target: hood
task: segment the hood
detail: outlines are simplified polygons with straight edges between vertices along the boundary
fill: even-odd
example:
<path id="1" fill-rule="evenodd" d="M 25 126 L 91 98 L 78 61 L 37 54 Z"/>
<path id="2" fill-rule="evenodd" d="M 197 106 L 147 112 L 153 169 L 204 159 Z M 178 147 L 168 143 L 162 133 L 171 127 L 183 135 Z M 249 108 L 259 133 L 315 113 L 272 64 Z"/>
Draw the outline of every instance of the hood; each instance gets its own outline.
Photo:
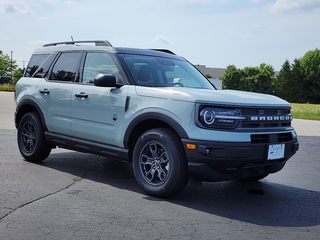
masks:
<path id="1" fill-rule="evenodd" d="M 148 97 L 175 100 L 179 101 L 200 102 L 211 103 L 216 104 L 240 106 L 258 106 L 271 106 L 275 105 L 290 106 L 288 102 L 275 96 L 265 94 L 249 92 L 234 90 L 224 90 L 202 89 L 191 88 L 181 87 L 167 87 L 163 88 L 159 87 L 156 88 L 136 86 L 136 91 L 138 95 Z"/>

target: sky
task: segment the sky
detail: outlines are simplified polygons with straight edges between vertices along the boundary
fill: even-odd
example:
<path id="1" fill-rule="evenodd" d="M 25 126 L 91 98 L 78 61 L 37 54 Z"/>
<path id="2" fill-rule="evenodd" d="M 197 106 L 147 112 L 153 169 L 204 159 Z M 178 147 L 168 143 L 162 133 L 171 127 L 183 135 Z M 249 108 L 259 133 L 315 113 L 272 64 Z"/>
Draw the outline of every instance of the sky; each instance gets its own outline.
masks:
<path id="1" fill-rule="evenodd" d="M 320 0 L 93 0 L 89 1 L 81 0 L 0 0 L 0 51 L 10 56 L 12 51 L 12 57 L 21 68 L 27 64 L 33 51 L 44 44 L 52 42 L 70 41 L 72 36 L 74 40 L 107 40 L 116 47 L 159 48 L 169 49 L 179 56 L 183 56 L 192 63 L 217 68 L 225 68 L 230 65 L 234 65 L 238 68 L 255 67 L 263 63 L 273 66 L 276 71 L 281 69 L 282 64 L 288 59 L 291 64 L 295 58 L 301 58 L 309 51 L 320 47 Z"/>

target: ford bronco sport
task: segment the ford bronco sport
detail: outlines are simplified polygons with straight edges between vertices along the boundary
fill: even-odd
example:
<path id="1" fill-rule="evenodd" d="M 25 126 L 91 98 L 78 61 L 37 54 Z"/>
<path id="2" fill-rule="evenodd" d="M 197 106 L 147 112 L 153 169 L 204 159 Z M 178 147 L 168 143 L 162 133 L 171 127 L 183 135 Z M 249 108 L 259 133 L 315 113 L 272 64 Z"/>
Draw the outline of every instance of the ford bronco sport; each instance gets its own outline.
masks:
<path id="1" fill-rule="evenodd" d="M 188 61 L 167 50 L 152 50 L 114 47 L 107 41 L 73 41 L 47 44 L 35 50 L 22 77 L 16 85 L 15 98 L 16 106 L 15 119 L 18 147 L 25 160 L 32 162 L 42 161 L 48 157 L 52 149 L 57 147 L 95 154 L 131 162 L 136 180 L 140 186 L 147 194 L 158 197 L 169 197 L 182 191 L 190 180 L 192 185 L 204 181 L 210 182 L 242 179 L 249 180 L 259 180 L 282 169 L 287 161 L 295 154 L 299 145 L 296 133 L 291 125 L 292 117 L 289 103 L 274 96 L 248 92 L 229 90 L 218 90 Z"/>

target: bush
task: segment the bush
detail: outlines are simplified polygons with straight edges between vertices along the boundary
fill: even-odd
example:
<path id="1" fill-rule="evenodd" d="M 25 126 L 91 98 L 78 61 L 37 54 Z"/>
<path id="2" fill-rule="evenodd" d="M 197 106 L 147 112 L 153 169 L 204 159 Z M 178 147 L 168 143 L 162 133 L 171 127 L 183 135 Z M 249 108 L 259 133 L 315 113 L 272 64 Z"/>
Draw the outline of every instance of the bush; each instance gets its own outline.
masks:
<path id="1" fill-rule="evenodd" d="M 15 88 L 15 85 L 11 84 L 7 84 L 8 83 L 4 84 L 0 84 L 0 91 L 14 92 Z"/>

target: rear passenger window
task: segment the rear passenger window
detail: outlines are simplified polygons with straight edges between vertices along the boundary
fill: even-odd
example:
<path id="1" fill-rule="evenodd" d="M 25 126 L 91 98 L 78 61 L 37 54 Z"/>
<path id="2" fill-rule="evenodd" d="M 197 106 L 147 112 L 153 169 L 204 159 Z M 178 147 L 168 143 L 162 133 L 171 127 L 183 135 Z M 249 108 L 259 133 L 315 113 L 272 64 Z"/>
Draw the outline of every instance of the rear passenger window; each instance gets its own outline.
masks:
<path id="1" fill-rule="evenodd" d="M 50 75 L 49 80 L 66 81 L 74 81 L 79 64 L 79 62 L 82 53 L 78 52 L 76 53 L 62 53 L 56 62 Z"/>
<path id="2" fill-rule="evenodd" d="M 31 77 L 35 72 L 38 68 L 45 60 L 49 55 L 50 54 L 37 54 L 32 56 L 26 69 L 24 75 L 24 77 Z"/>

